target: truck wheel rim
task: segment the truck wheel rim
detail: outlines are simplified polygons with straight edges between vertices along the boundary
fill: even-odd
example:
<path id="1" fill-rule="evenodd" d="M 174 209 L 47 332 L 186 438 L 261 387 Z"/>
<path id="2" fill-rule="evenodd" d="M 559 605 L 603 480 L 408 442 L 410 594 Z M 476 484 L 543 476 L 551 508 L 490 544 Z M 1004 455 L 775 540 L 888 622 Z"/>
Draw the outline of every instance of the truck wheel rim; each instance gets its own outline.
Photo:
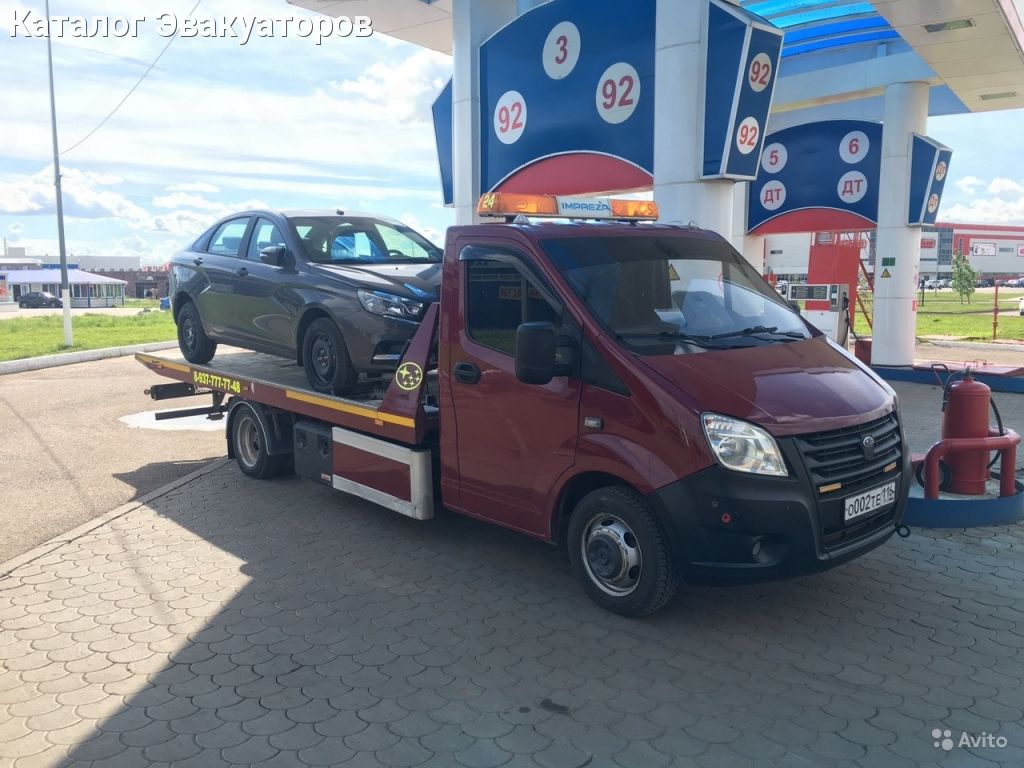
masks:
<path id="1" fill-rule="evenodd" d="M 325 333 L 316 335 L 312 345 L 312 362 L 314 371 L 318 379 L 324 382 L 329 382 L 333 371 L 336 357 L 334 346 L 330 338 Z"/>
<path id="2" fill-rule="evenodd" d="M 612 596 L 621 597 L 631 594 L 639 584 L 642 568 L 642 554 L 635 534 L 623 520 L 615 515 L 601 514 L 594 517 L 586 527 L 581 542 L 582 561 L 590 579 L 603 591 Z"/>
<path id="3" fill-rule="evenodd" d="M 238 417 L 236 448 L 239 456 L 245 466 L 252 468 L 258 463 L 261 452 L 261 437 L 259 428 L 252 417 L 247 414 L 243 414 Z"/>

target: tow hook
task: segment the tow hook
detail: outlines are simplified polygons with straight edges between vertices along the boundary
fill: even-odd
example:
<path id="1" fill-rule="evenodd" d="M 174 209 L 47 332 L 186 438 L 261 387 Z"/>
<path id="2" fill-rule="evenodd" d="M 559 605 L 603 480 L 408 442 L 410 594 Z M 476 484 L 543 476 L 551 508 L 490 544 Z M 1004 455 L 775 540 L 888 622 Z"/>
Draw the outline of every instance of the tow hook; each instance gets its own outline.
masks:
<path id="1" fill-rule="evenodd" d="M 911 530 L 908 526 L 904 524 L 896 525 L 896 532 L 899 537 L 904 539 L 908 538 L 911 534 Z"/>

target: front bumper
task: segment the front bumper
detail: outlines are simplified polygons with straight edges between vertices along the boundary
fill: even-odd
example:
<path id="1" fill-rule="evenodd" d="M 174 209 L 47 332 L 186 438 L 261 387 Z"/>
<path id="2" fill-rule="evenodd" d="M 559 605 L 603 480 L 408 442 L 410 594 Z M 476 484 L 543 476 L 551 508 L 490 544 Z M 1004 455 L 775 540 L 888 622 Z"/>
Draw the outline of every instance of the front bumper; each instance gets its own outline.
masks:
<path id="1" fill-rule="evenodd" d="M 779 478 L 751 475 L 725 469 L 716 465 L 657 490 L 646 498 L 667 530 L 679 577 L 687 584 L 706 585 L 754 583 L 795 577 L 827 570 L 868 552 L 888 540 L 902 520 L 912 479 L 909 450 L 903 437 L 902 465 L 884 478 L 843 490 L 833 498 L 819 495 L 805 469 L 799 453 L 792 440 L 778 440 L 792 473 L 788 478 Z M 896 504 L 845 524 L 844 536 L 836 537 L 837 520 L 842 520 L 842 499 L 893 480 L 899 474 Z"/>

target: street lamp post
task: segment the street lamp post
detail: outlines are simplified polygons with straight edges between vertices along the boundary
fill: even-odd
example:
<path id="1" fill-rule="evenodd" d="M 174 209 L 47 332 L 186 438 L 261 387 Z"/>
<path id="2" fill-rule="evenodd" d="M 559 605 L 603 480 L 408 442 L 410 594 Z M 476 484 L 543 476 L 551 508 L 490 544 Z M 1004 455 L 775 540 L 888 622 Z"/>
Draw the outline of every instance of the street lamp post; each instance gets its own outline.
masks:
<path id="1" fill-rule="evenodd" d="M 68 273 L 64 226 L 57 126 L 52 55 L 49 0 L 45 0 L 45 11 L 48 25 L 47 36 L 47 48 L 50 104 L 56 203 L 61 274 L 61 295 L 63 307 L 63 325 L 65 345 L 70 347 L 73 343 L 71 316 L 71 298 Z"/>

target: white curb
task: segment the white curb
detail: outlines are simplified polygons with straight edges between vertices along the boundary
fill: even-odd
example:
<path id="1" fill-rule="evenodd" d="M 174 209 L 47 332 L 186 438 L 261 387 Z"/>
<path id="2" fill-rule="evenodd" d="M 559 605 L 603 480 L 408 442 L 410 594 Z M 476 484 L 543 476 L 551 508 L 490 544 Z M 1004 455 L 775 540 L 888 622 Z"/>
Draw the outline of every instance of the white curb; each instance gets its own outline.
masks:
<path id="1" fill-rule="evenodd" d="M 98 349 L 0 362 L 0 375 L 16 373 L 110 358 L 131 355 L 141 352 L 151 352 L 177 348 L 177 341 L 168 341 L 118 347 Z"/>

